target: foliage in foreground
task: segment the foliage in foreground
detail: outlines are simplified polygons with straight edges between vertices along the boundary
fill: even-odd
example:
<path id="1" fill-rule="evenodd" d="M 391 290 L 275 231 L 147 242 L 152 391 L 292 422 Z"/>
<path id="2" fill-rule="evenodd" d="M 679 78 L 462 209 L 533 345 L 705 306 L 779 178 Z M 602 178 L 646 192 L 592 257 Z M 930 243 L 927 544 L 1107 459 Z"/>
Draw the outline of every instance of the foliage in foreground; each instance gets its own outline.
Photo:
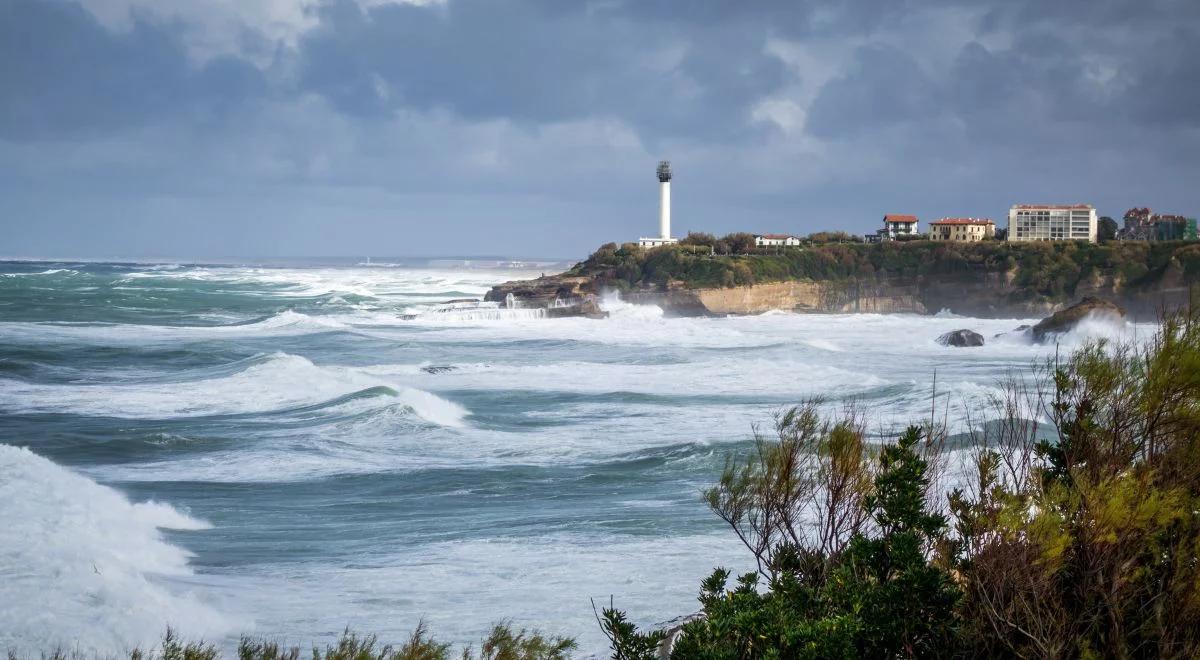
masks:
<path id="1" fill-rule="evenodd" d="M 449 660 L 456 657 L 466 660 L 566 660 L 576 644 L 571 638 L 546 637 L 538 631 L 514 630 L 509 623 L 496 624 L 488 636 L 481 642 L 478 656 L 469 646 L 456 656 L 452 653 L 450 644 L 439 642 L 430 634 L 424 622 L 420 622 L 407 640 L 400 646 L 380 644 L 376 635 L 361 636 L 347 629 L 334 644 L 324 648 L 312 647 L 310 656 L 299 647 L 282 645 L 276 642 L 248 637 L 241 638 L 237 651 L 238 660 L 298 660 L 309 657 L 313 660 Z M 214 645 L 204 642 L 189 642 L 181 640 L 175 631 L 168 628 L 160 645 L 148 651 L 136 649 L 129 652 L 129 660 L 219 660 L 222 654 Z M 79 651 L 68 651 L 60 648 L 42 656 L 42 660 L 89 660 L 89 656 Z M 19 660 L 19 656 L 10 650 L 7 660 Z"/>
<path id="2" fill-rule="evenodd" d="M 701 616 L 675 630 L 671 658 L 1008 657 L 1035 658 L 1191 658 L 1200 642 L 1200 317 L 1183 314 L 1164 318 L 1160 333 L 1146 345 L 1095 344 L 1038 369 L 1032 389 L 1013 379 L 993 404 L 995 421 L 978 434 L 957 484 L 944 498 L 934 481 L 945 462 L 935 426 L 911 427 L 893 444 L 871 452 L 855 414 L 825 422 L 812 402 L 779 417 L 773 439 L 759 438 L 749 459 L 731 462 L 705 499 L 755 557 L 759 569 L 729 584 L 730 572 L 719 568 L 700 587 Z M 609 608 L 601 618 L 616 660 L 651 660 L 666 632 L 639 632 L 620 611 Z M 1047 429 L 1027 420 L 1029 410 L 1050 421 Z"/>

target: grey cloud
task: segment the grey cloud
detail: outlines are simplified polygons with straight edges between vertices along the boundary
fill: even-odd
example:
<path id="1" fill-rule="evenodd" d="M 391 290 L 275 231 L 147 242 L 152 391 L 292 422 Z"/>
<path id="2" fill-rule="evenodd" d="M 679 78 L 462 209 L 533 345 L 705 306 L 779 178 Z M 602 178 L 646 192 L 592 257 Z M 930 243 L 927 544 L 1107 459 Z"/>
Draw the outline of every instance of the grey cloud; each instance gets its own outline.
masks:
<path id="1" fill-rule="evenodd" d="M 817 137 L 835 137 L 858 134 L 862 131 L 901 123 L 932 119 L 942 110 L 939 88 L 921 69 L 912 57 L 899 48 L 887 46 L 868 46 L 857 50 L 852 67 L 845 75 L 827 83 L 809 110 L 807 130 Z"/>
<path id="2" fill-rule="evenodd" d="M 827 228 L 868 229 L 883 210 L 994 215 L 1016 198 L 1086 200 L 1126 208 L 1136 203 L 1195 213 L 1200 201 L 1192 189 L 1200 168 L 1200 4 L 1192 0 L 904 0 L 728 2 L 724 0 L 448 0 L 423 6 L 328 0 L 314 16 L 318 24 L 287 47 L 251 30 L 232 38 L 248 44 L 243 54 L 197 63 L 187 46 L 197 26 L 136 15 L 129 30 L 108 30 L 72 0 L 0 0 L 0 225 L 0 236 L 23 236 L 20 249 L 32 252 L 77 234 L 84 252 L 104 234 L 112 246 L 126 239 L 106 229 L 155 227 L 136 243 L 145 253 L 195 242 L 218 255 L 222 236 L 242 236 L 238 252 L 304 253 L 327 245 L 345 254 L 388 242 L 414 245 L 448 231 L 461 238 L 463 252 L 509 252 L 580 253 L 600 242 L 636 236 L 653 217 L 653 162 L 660 154 L 677 160 L 676 212 L 681 229 L 808 231 Z M 801 54 L 789 64 L 767 51 L 773 41 Z M 751 117 L 767 99 L 781 127 Z"/>
<path id="3" fill-rule="evenodd" d="M 544 3 L 523 1 L 452 0 L 443 6 L 385 5 L 365 11 L 349 0 L 341 0 L 323 11 L 321 27 L 305 37 L 300 44 L 301 85 L 329 97 L 342 110 L 357 115 L 385 114 L 399 107 L 422 109 L 442 108 L 469 119 L 502 118 L 520 122 L 551 122 L 613 116 L 656 135 L 693 135 L 701 132 L 715 139 L 746 133 L 752 104 L 790 80 L 785 65 L 766 51 L 767 29 L 748 30 L 709 26 L 694 32 L 633 19 L 620 11 L 588 11 L 583 4 L 563 3 L 549 10 Z M 682 52 L 678 62 L 671 60 L 675 50 Z"/>
<path id="4" fill-rule="evenodd" d="M 4 0 L 0 4 L 0 89 L 5 101 L 0 106 L 0 137 L 19 139 L 55 138 L 139 125 L 181 113 L 195 113 L 202 118 L 225 112 L 230 106 L 262 93 L 266 87 L 259 69 L 234 57 L 219 58 L 197 68 L 188 62 L 178 27 L 155 24 L 136 17 L 129 32 L 115 33 L 106 29 L 81 7 L 68 1 Z"/>

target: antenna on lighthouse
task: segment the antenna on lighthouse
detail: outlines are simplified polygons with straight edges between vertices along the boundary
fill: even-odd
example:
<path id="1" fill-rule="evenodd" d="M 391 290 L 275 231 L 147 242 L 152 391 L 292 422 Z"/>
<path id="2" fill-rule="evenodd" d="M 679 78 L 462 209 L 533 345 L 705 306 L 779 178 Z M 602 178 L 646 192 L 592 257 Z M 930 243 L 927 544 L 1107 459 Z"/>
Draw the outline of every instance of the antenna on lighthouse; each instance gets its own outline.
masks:
<path id="1" fill-rule="evenodd" d="M 670 161 L 664 160 L 659 162 L 657 169 L 657 174 L 659 182 L 668 182 L 671 180 L 672 176 Z"/>

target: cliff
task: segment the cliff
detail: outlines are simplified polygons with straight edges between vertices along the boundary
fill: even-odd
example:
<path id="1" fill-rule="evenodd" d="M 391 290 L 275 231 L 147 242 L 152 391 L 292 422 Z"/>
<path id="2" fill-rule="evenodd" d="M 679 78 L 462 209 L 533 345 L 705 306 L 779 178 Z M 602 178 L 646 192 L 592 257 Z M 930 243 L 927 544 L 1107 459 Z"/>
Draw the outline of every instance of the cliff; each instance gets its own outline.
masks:
<path id="1" fill-rule="evenodd" d="M 919 242 L 887 246 L 838 246 L 828 249 L 808 248 L 777 255 L 746 255 L 715 257 L 669 248 L 639 252 L 607 246 L 565 274 L 499 285 L 486 295 L 488 300 L 504 301 L 509 294 L 526 306 L 548 306 L 616 290 L 629 302 L 658 305 L 672 315 L 754 314 L 772 310 L 820 313 L 935 313 L 943 309 L 978 317 L 1035 317 L 1048 315 L 1087 295 L 1112 300 L 1135 318 L 1155 319 L 1161 310 L 1184 307 L 1200 293 L 1200 244 L 1024 245 L 1006 243 L 942 245 Z"/>

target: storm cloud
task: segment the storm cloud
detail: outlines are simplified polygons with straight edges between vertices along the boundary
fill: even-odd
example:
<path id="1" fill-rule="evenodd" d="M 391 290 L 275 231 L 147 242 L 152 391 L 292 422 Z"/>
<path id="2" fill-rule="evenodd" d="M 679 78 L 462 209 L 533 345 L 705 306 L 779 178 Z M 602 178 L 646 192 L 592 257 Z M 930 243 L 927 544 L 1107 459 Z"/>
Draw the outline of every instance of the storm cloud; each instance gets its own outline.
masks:
<path id="1" fill-rule="evenodd" d="M 981 0 L 809 2 L 466 0 L 261 0 L 233 4 L 103 0 L 0 0 L 0 255 L 181 256 L 339 254 L 492 254 L 578 256 L 600 242 L 631 239 L 654 227 L 653 166 L 660 157 L 676 161 L 676 221 L 680 229 L 808 232 L 823 229 L 869 230 L 884 212 L 999 217 L 1017 201 L 1088 201 L 1113 216 L 1136 204 L 1196 215 L 1200 198 L 1200 5 L 1192 1 L 988 2 Z"/>

